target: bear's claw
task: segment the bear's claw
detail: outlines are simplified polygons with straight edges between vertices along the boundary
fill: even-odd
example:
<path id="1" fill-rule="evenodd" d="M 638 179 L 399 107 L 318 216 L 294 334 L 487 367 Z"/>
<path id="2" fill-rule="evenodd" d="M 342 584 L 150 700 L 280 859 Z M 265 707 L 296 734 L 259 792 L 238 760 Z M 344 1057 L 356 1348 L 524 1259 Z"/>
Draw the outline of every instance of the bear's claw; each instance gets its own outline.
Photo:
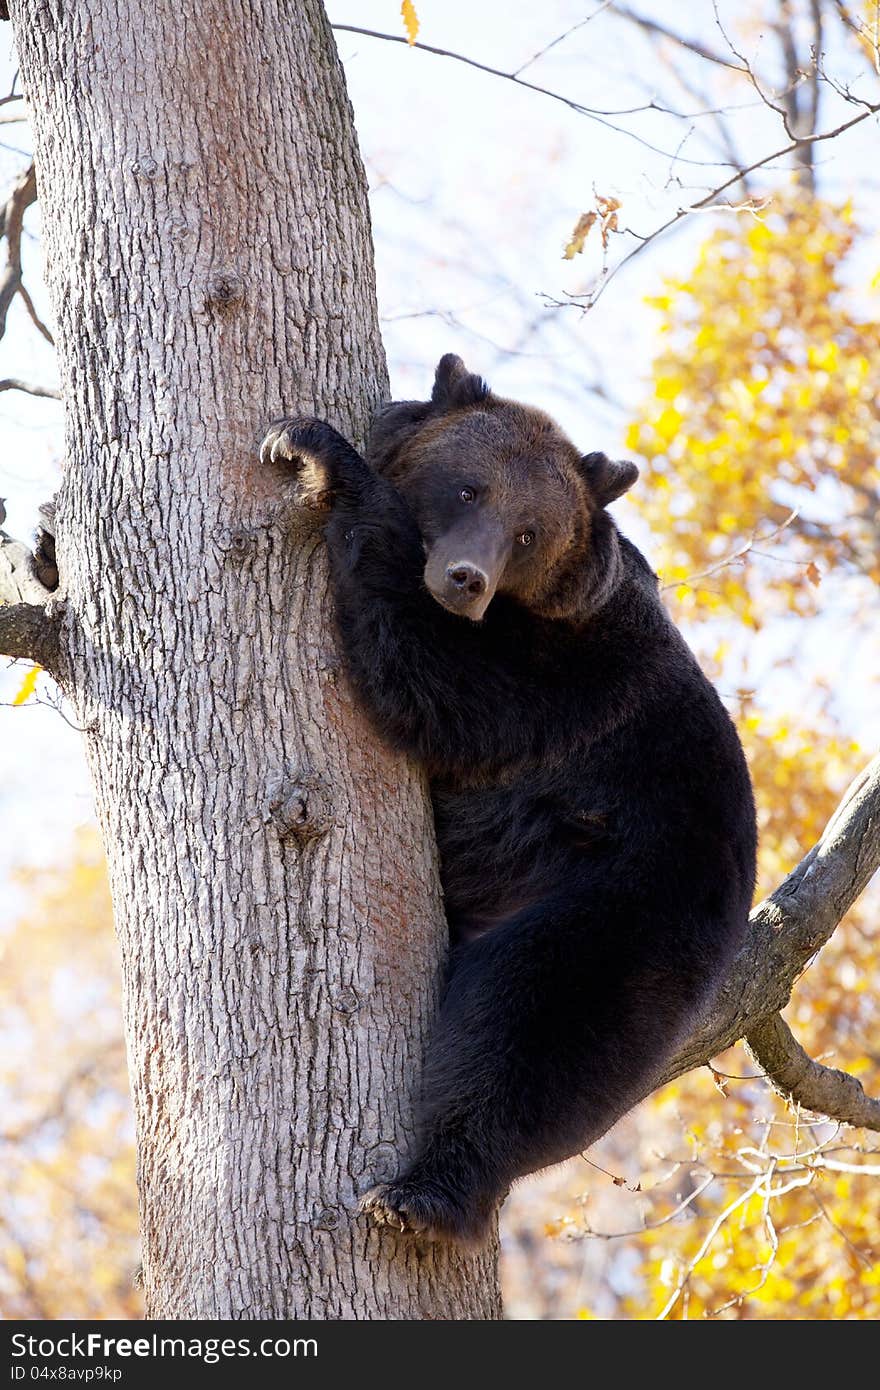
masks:
<path id="1" fill-rule="evenodd" d="M 319 422 L 303 417 L 294 418 L 276 421 L 270 426 L 261 444 L 259 454 L 262 463 L 286 461 L 300 463 L 310 457 L 314 457 L 314 448 L 310 436 Z"/>
<path id="2" fill-rule="evenodd" d="M 428 1225 L 416 1210 L 416 1204 L 407 1201 L 407 1191 L 405 1185 L 392 1183 L 375 1186 L 363 1196 L 359 1204 L 359 1209 L 370 1217 L 375 1224 L 388 1227 L 405 1233 L 422 1234 L 428 1230 Z"/>
<path id="3" fill-rule="evenodd" d="M 327 428 L 320 422 L 303 416 L 279 421 L 270 427 L 260 447 L 259 456 L 263 464 L 291 464 L 296 472 L 296 502 L 300 507 L 317 510 L 327 510 L 332 501 L 332 491 L 327 469 L 315 446 L 315 436 Z"/>
<path id="4" fill-rule="evenodd" d="M 381 1227 L 430 1240 L 452 1242 L 466 1251 L 474 1251 L 483 1246 L 490 1233 L 494 1202 L 480 1202 L 471 1210 L 440 1185 L 430 1180 L 405 1178 L 375 1186 L 362 1197 L 358 1208 Z"/>

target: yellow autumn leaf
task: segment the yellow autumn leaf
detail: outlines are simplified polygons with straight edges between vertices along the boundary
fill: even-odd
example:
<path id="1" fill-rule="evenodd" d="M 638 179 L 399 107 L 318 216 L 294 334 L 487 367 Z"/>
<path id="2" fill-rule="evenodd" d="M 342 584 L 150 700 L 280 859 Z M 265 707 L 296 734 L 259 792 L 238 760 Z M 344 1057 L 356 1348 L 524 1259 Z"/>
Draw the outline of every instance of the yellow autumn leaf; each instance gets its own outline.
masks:
<path id="1" fill-rule="evenodd" d="M 420 26 L 418 17 L 412 0 L 403 0 L 401 7 L 401 13 L 408 40 L 410 46 L 415 45 Z"/>
<path id="2" fill-rule="evenodd" d="M 19 706 L 25 704 L 35 692 L 38 677 L 42 668 L 36 664 L 30 668 L 26 674 L 17 693 L 12 702 L 14 706 Z"/>

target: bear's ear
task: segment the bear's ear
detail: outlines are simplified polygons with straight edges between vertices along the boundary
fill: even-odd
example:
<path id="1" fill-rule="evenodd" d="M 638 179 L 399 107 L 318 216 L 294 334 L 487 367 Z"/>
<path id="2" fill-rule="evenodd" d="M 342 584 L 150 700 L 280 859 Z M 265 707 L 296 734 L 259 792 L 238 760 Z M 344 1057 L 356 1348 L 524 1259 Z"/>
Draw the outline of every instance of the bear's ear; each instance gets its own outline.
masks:
<path id="1" fill-rule="evenodd" d="M 374 418 L 371 427 L 366 456 L 372 467 L 383 475 L 395 461 L 402 448 L 427 418 L 431 410 L 430 402 L 405 401 L 386 404 Z"/>
<path id="2" fill-rule="evenodd" d="M 437 366 L 432 394 L 432 405 L 443 410 L 458 409 L 478 404 L 486 399 L 490 393 L 489 388 L 481 377 L 469 372 L 461 358 L 451 353 L 443 356 Z"/>
<path id="3" fill-rule="evenodd" d="M 639 468 L 630 461 L 611 461 L 604 453 L 595 452 L 582 456 L 581 461 L 581 468 L 595 500 L 600 507 L 604 507 L 619 497 L 633 485 L 639 476 Z"/>

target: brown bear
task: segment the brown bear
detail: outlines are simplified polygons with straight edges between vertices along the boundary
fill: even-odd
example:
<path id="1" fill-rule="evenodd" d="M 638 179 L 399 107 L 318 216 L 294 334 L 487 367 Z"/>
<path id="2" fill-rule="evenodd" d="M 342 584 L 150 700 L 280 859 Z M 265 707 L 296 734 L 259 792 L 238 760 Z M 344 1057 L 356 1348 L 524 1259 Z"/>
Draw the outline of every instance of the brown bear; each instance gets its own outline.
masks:
<path id="1" fill-rule="evenodd" d="M 580 452 L 545 413 L 495 396 L 451 354 L 439 362 L 431 401 L 392 403 L 375 421 L 366 461 L 330 426 L 315 420 L 281 420 L 267 433 L 262 456 L 297 470 L 303 502 L 329 502 L 326 532 L 341 649 L 349 681 L 381 737 L 419 760 L 429 772 L 451 945 L 447 988 L 424 1064 L 418 1149 L 394 1181 L 366 1195 L 363 1205 L 375 1220 L 412 1232 L 469 1243 L 486 1237 L 496 1206 L 514 1179 L 582 1151 L 653 1087 L 674 1051 L 707 1008 L 745 932 L 755 877 L 755 817 L 749 774 L 732 721 L 660 602 L 655 574 L 605 510 L 638 477 L 635 465 Z"/>

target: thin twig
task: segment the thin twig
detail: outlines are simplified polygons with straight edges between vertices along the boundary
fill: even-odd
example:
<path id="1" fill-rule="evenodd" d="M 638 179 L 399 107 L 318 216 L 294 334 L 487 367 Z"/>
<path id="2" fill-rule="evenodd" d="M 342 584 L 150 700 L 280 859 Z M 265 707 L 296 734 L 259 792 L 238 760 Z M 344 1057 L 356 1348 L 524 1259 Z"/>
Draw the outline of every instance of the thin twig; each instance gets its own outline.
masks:
<path id="1" fill-rule="evenodd" d="M 715 1173 L 710 1173 L 692 1192 L 663 1217 L 651 1222 L 647 1222 L 640 1227 L 612 1232 L 602 1232 L 585 1225 L 582 1232 L 572 1233 L 577 1238 L 585 1238 L 607 1240 L 624 1239 L 641 1236 L 646 1232 L 658 1229 L 670 1223 L 687 1210 L 717 1179 Z"/>
<path id="2" fill-rule="evenodd" d="M 661 592 L 682 586 L 690 588 L 697 582 L 713 577 L 722 570 L 742 560 L 759 544 L 763 544 L 776 538 L 794 522 L 798 514 L 795 509 L 786 519 L 771 531 L 763 535 L 759 535 L 754 530 L 749 538 L 734 550 L 706 570 L 660 586 Z"/>
<path id="3" fill-rule="evenodd" d="M 49 329 L 39 316 L 34 305 L 31 297 L 23 283 L 20 283 L 18 290 L 19 295 L 23 301 L 30 317 L 35 326 L 45 339 L 54 347 L 54 338 Z"/>
<path id="4" fill-rule="evenodd" d="M 683 113 L 665 107 L 653 101 L 631 108 L 600 109 L 588 107 L 561 93 L 519 77 L 516 72 L 496 68 L 461 53 L 418 42 L 412 45 L 406 37 L 347 24 L 332 24 L 332 29 L 398 44 L 459 62 L 489 75 L 512 82 L 518 86 L 561 103 L 573 111 L 620 135 L 627 137 L 653 153 L 665 158 L 673 158 L 669 151 L 661 149 L 633 131 L 615 124 L 606 118 L 638 114 L 651 111 L 683 119 Z M 695 159 L 680 157 L 679 162 L 695 167 L 712 168 L 724 168 L 729 167 L 724 161 Z M 712 112 L 701 112 L 697 115 L 708 115 Z"/>
<path id="5" fill-rule="evenodd" d="M 613 3 L 610 7 L 613 14 L 634 24 L 645 31 L 670 40 L 704 60 L 731 70 L 740 72 L 744 70 L 717 51 L 696 40 L 688 38 L 657 21 L 640 15 L 635 12 Z"/>
<path id="6" fill-rule="evenodd" d="M 536 63 L 549 52 L 558 46 L 573 33 L 579 30 L 596 18 L 609 7 L 613 0 L 602 0 L 601 4 L 590 15 L 576 23 L 547 43 L 516 69 L 512 75 L 516 78 L 529 67 Z"/>
<path id="7" fill-rule="evenodd" d="M 763 1173 L 760 1178 L 755 1180 L 748 1188 L 724 1208 L 713 1222 L 704 1240 L 682 1274 L 672 1294 L 655 1320 L 666 1320 L 676 1305 L 697 1267 L 705 1256 L 720 1231 L 729 1218 L 749 1201 L 759 1190 L 764 1180 Z"/>
<path id="8" fill-rule="evenodd" d="M 594 306 L 616 276 L 651 244 L 695 212 L 706 209 L 731 187 L 758 170 L 797 151 L 805 144 L 813 144 L 837 138 L 880 111 L 880 101 L 869 105 L 857 115 L 830 130 L 795 139 L 785 146 L 754 161 L 717 186 L 703 198 L 679 210 L 651 233 L 640 237 L 639 244 L 609 271 L 589 296 L 570 295 L 567 301 L 550 300 L 556 307 L 565 307 L 566 303 L 587 310 Z"/>

